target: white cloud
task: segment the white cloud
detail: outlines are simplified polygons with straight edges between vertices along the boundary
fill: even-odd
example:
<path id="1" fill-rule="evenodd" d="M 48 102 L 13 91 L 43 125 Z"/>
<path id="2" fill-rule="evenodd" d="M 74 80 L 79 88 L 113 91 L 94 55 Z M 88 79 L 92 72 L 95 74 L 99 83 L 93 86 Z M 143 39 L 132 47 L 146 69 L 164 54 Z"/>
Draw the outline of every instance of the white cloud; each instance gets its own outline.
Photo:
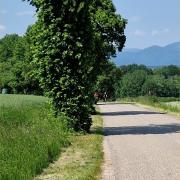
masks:
<path id="1" fill-rule="evenodd" d="M 132 22 L 137 22 L 141 21 L 141 17 L 139 16 L 133 16 L 129 18 L 129 21 Z"/>
<path id="2" fill-rule="evenodd" d="M 157 30 L 153 30 L 151 33 L 152 36 L 155 36 L 169 33 L 170 31 L 170 29 L 166 28 L 165 29 Z"/>
<path id="3" fill-rule="evenodd" d="M 4 25 L 0 24 L 0 32 L 2 32 L 6 30 L 6 27 Z"/>
<path id="4" fill-rule="evenodd" d="M 139 37 L 143 37 L 146 36 L 146 32 L 145 32 L 141 30 L 135 30 L 132 34 L 135 36 Z"/>
<path id="5" fill-rule="evenodd" d="M 170 31 L 170 29 L 166 28 L 161 31 L 164 33 L 169 33 Z"/>
<path id="6" fill-rule="evenodd" d="M 157 36 L 159 34 L 159 30 L 153 30 L 151 33 L 152 36 Z"/>
<path id="7" fill-rule="evenodd" d="M 0 10 L 0 14 L 7 14 L 7 11 L 5 10 Z"/>
<path id="8" fill-rule="evenodd" d="M 21 12 L 17 12 L 16 15 L 19 16 L 33 15 L 36 13 L 32 11 L 23 11 Z"/>

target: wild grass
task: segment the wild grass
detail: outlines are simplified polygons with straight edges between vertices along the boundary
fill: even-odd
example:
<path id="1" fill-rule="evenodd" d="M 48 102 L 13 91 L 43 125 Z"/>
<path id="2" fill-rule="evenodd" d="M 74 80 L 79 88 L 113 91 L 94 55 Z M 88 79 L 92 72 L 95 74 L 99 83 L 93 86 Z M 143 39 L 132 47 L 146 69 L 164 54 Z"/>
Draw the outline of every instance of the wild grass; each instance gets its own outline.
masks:
<path id="1" fill-rule="evenodd" d="M 0 179 L 5 180 L 28 180 L 32 179 L 35 175 L 41 172 L 43 168 L 47 167 L 49 163 L 56 159 L 64 147 L 67 147 L 69 144 L 68 136 L 68 132 L 65 125 L 65 117 L 61 117 L 55 118 L 50 114 L 49 106 L 45 97 L 32 96 L 18 95 L 0 95 Z"/>
<path id="2" fill-rule="evenodd" d="M 119 99 L 119 101 L 124 102 L 133 102 L 142 104 L 154 107 L 161 110 L 168 112 L 173 113 L 179 116 L 180 114 L 180 98 L 166 97 L 162 98 L 153 96 L 142 96 L 140 97 L 131 97 Z"/>
<path id="3" fill-rule="evenodd" d="M 60 157 L 59 160 L 49 166 L 49 168 L 45 169 L 43 173 L 39 176 L 34 179 L 37 180 L 52 179 L 65 180 L 95 180 L 100 179 L 101 171 L 101 165 L 103 160 L 102 143 L 103 138 L 102 131 L 102 117 L 99 115 L 94 115 L 93 118 L 93 125 L 90 134 L 76 134 L 73 136 L 71 136 L 71 140 L 72 144 Z"/>

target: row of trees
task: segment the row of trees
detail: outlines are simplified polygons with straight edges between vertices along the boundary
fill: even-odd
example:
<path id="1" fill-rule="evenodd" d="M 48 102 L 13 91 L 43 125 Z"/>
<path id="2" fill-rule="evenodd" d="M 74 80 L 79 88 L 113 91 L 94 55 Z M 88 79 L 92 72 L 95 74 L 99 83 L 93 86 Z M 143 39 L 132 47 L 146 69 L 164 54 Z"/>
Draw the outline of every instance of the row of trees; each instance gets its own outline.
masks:
<path id="1" fill-rule="evenodd" d="M 172 65 L 163 67 L 161 67 L 154 69 L 154 70 L 143 65 L 138 65 L 134 64 L 125 66 L 117 67 L 115 66 L 111 63 L 108 64 L 110 70 L 109 72 L 104 71 L 101 76 L 99 76 L 96 86 L 98 90 L 99 91 L 108 92 L 109 99 L 113 99 L 125 97 L 134 97 L 148 95 L 152 96 L 165 97 L 179 97 L 180 95 L 180 68 L 176 66 Z"/>

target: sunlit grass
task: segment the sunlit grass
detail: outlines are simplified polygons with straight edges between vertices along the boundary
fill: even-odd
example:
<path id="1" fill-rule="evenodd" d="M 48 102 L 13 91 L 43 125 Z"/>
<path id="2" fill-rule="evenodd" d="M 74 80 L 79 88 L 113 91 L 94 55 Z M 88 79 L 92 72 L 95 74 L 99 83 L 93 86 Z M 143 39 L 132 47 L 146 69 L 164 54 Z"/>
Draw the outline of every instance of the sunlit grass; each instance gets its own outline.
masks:
<path id="1" fill-rule="evenodd" d="M 179 116 L 180 116 L 180 98 L 172 98 L 174 97 L 161 98 L 153 96 L 154 97 L 148 96 L 143 96 L 139 97 L 134 97 L 136 98 L 129 97 L 120 99 L 119 101 L 124 102 L 132 102 L 139 103 L 145 105 L 151 106 L 160 110 L 164 110 L 162 111 L 173 113 Z"/>
<path id="2" fill-rule="evenodd" d="M 54 118 L 50 113 L 49 106 L 47 102 L 47 98 L 43 97 L 34 96 L 16 95 L 0 95 L 0 179 L 5 180 L 28 180 L 33 178 L 36 174 L 41 172 L 43 168 L 48 166 L 48 164 L 54 160 L 59 155 L 63 148 L 69 145 L 68 137 L 68 133 L 64 121 L 65 117 Z"/>
<path id="3" fill-rule="evenodd" d="M 174 101 L 170 102 L 167 102 L 166 105 L 174 107 L 178 107 L 176 108 L 180 109 L 180 101 Z"/>
<path id="4" fill-rule="evenodd" d="M 102 143 L 103 138 L 102 131 L 102 117 L 99 115 L 94 115 L 93 118 L 93 126 L 91 130 L 91 134 L 77 134 L 71 137 L 72 144 L 60 157 L 58 161 L 57 161 L 53 164 L 51 164 L 49 168 L 45 169 L 42 175 L 35 178 L 37 180 L 54 179 L 63 180 L 95 180 L 100 179 L 101 171 L 101 165 L 103 160 Z"/>

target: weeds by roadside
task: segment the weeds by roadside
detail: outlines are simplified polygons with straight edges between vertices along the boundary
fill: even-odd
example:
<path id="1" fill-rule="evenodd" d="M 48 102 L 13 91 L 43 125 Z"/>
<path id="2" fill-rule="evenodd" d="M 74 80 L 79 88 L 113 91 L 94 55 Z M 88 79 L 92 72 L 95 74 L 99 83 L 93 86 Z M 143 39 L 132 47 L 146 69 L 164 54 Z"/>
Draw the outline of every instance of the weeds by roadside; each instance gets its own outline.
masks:
<path id="1" fill-rule="evenodd" d="M 139 103 L 145 105 L 151 106 L 158 109 L 168 112 L 173 113 L 179 116 L 180 116 L 180 98 L 173 98 L 169 97 L 165 98 L 161 98 L 153 96 L 142 96 L 140 97 L 129 97 L 121 99 L 119 99 L 119 101 L 124 102 L 132 102 Z M 171 104 L 171 103 L 168 102 L 173 102 L 177 104 L 176 106 Z"/>
<path id="2" fill-rule="evenodd" d="M 70 147 L 68 147 L 66 151 L 60 156 L 59 160 L 49 166 L 49 168 L 45 169 L 43 173 L 39 176 L 34 179 L 37 180 L 50 179 L 67 180 L 95 180 L 100 179 L 101 171 L 101 165 L 103 160 L 102 143 L 103 138 L 102 131 L 102 117 L 99 115 L 93 115 L 93 125 L 90 134 L 75 134 L 71 137 L 71 141 L 72 143 Z"/>

